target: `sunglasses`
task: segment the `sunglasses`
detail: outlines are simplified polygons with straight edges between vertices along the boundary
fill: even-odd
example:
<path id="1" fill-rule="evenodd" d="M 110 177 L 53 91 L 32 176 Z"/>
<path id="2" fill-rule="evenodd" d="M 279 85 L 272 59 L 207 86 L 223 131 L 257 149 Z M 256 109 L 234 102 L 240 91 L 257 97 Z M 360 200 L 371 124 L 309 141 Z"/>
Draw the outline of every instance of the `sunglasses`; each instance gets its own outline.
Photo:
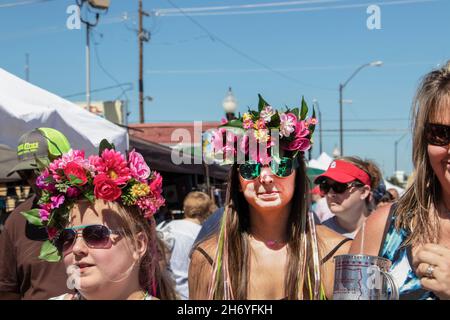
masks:
<path id="1" fill-rule="evenodd" d="M 324 194 L 328 194 L 328 193 L 331 189 L 337 194 L 341 194 L 345 192 L 347 190 L 352 187 L 361 187 L 364 185 L 362 184 L 354 181 L 349 183 L 342 183 L 326 180 L 325 180 L 320 183 L 319 187 L 322 193 Z"/>
<path id="2" fill-rule="evenodd" d="M 279 160 L 272 160 L 268 165 L 271 169 L 272 173 L 276 176 L 282 178 L 290 176 L 294 170 L 298 168 L 299 165 L 297 159 L 294 160 L 290 158 L 284 157 Z M 253 180 L 259 177 L 261 173 L 261 168 L 265 166 L 260 163 L 257 163 L 253 161 L 248 161 L 239 166 L 239 172 L 241 177 L 246 180 Z"/>
<path id="3" fill-rule="evenodd" d="M 123 232 L 114 231 L 103 225 L 86 225 L 84 226 L 79 226 L 71 228 L 67 228 L 63 230 L 55 240 L 54 243 L 58 250 L 63 253 L 67 253 L 72 250 L 74 244 L 77 238 L 77 235 L 81 232 L 84 241 L 89 248 L 102 249 L 107 249 L 111 247 L 112 243 L 110 237 L 111 234 L 120 234 Z"/>
<path id="4" fill-rule="evenodd" d="M 425 134 L 428 145 L 429 144 L 437 146 L 446 146 L 450 144 L 450 126 L 446 125 L 438 124 L 434 124 L 428 123 L 425 127 Z"/>

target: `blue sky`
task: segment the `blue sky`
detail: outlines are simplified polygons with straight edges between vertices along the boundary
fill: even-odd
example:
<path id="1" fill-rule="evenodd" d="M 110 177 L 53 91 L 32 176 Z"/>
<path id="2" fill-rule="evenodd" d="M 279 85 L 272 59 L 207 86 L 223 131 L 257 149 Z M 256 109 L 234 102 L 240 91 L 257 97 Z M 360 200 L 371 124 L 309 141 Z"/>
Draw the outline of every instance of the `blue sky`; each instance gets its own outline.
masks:
<path id="1" fill-rule="evenodd" d="M 387 176 L 394 170 L 394 141 L 402 137 L 410 126 L 409 119 L 411 102 L 421 76 L 450 58 L 450 0 L 311 0 L 307 1 L 277 0 L 182 0 L 144 0 L 144 10 L 154 14 L 144 20 L 145 26 L 151 33 L 151 41 L 145 45 L 145 94 L 154 98 L 145 105 L 146 122 L 210 121 L 219 120 L 223 115 L 222 102 L 228 87 L 232 86 L 241 111 L 256 105 L 259 92 L 274 106 L 297 106 L 303 94 L 309 103 L 317 98 L 322 114 L 323 130 L 339 129 L 338 87 L 358 66 L 376 60 L 383 60 L 384 66 L 363 69 L 344 89 L 344 98 L 353 102 L 344 106 L 344 129 L 384 129 L 384 132 L 344 132 L 345 153 L 375 160 Z M 75 0 L 49 0 L 34 4 L 32 0 L 0 0 L 0 67 L 24 78 L 25 54 L 30 54 L 30 82 L 62 96 L 83 92 L 85 88 L 85 31 L 66 29 L 67 9 Z M 111 8 L 101 19 L 92 36 L 92 89 L 115 86 L 116 82 L 133 84 L 134 88 L 123 96 L 120 88 L 91 93 L 93 101 L 128 97 L 130 106 L 129 123 L 138 122 L 138 50 L 136 34 L 131 30 L 137 26 L 137 0 L 111 0 Z M 411 140 L 409 132 L 398 144 L 398 168 L 411 171 Z M 366 23 L 369 16 L 366 11 L 369 4 L 377 4 L 381 9 L 381 30 L 368 30 Z M 323 132 L 323 150 L 329 153 L 339 144 L 338 132 Z M 166 16 L 153 13 L 161 9 L 174 9 L 173 5 L 187 9 L 193 20 L 169 10 Z M 312 156 L 319 156 L 318 134 Z M 189 11 L 199 7 L 207 7 L 204 11 Z M 227 11 L 213 7 L 232 6 Z M 84 101 L 84 95 L 69 98 Z M 249 10 L 242 7 L 249 4 L 256 5 Z M 113 76 L 113 81 L 103 69 Z"/>

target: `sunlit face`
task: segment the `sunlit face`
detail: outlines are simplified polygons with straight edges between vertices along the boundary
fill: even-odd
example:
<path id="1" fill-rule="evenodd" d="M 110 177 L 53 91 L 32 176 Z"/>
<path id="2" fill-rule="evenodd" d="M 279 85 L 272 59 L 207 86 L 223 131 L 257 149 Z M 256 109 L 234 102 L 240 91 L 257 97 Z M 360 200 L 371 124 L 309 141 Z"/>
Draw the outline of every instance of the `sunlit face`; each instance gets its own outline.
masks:
<path id="1" fill-rule="evenodd" d="M 428 144 L 427 149 L 430 164 L 440 183 L 444 192 L 447 196 L 450 195 L 450 145 L 441 146 L 437 146 Z M 430 123 L 441 124 L 450 126 L 450 99 L 446 99 L 448 104 L 446 108 L 441 108 L 445 112 L 440 112 L 439 116 L 430 119 Z"/>
<path id="2" fill-rule="evenodd" d="M 342 216 L 342 217 L 351 212 L 359 212 L 362 214 L 366 205 L 365 200 L 369 195 L 370 187 L 366 186 L 361 187 L 351 186 L 342 193 L 336 193 L 332 187 L 326 195 L 327 204 L 331 212 L 337 216 Z M 334 180 L 329 179 L 330 183 L 334 183 Z"/>
<path id="3" fill-rule="evenodd" d="M 269 167 L 266 166 L 261 169 L 261 173 L 259 177 L 253 180 L 245 180 L 239 175 L 240 186 L 245 198 L 251 207 L 255 208 L 261 211 L 268 211 L 282 208 L 289 204 L 292 199 L 294 193 L 296 172 L 294 169 L 290 176 L 281 178 L 274 175 Z"/>
<path id="4" fill-rule="evenodd" d="M 110 290 L 118 290 L 131 281 L 135 281 L 138 276 L 139 260 L 143 253 L 138 250 L 131 239 L 121 234 L 111 234 L 110 238 L 111 242 L 108 248 L 92 248 L 88 246 L 81 235 L 81 229 L 71 251 L 65 254 L 64 261 L 67 271 L 70 266 L 75 266 L 79 273 L 80 280 L 78 286 L 82 295 L 87 295 L 100 292 L 115 292 Z M 94 206 L 86 201 L 79 202 L 71 211 L 69 228 L 74 227 L 97 224 L 104 225 L 113 230 L 123 230 L 123 223 L 116 212 L 118 208 L 116 204 L 97 200 Z"/>

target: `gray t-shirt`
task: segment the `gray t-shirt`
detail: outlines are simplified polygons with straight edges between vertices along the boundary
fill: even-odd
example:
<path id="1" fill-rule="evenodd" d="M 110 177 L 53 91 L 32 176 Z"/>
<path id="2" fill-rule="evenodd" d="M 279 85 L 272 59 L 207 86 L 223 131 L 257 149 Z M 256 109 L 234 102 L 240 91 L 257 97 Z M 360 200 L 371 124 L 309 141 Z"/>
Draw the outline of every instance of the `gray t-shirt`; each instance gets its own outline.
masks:
<path id="1" fill-rule="evenodd" d="M 321 223 L 323 225 L 344 236 L 351 239 L 354 239 L 358 230 L 357 230 L 353 232 L 349 232 L 340 226 L 336 220 L 336 217 L 334 216 L 330 218 Z"/>

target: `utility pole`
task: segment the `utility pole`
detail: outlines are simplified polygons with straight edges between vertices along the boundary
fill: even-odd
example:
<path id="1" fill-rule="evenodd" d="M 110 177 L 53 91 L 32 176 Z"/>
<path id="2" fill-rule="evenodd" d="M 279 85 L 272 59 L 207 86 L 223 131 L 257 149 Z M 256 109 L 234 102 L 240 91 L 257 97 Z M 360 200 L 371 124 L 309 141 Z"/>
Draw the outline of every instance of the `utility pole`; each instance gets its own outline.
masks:
<path id="1" fill-rule="evenodd" d="M 144 110 L 144 95 L 143 72 L 143 63 L 144 65 L 143 56 L 143 51 L 144 41 L 147 42 L 149 41 L 149 34 L 143 27 L 143 16 L 149 16 L 149 14 L 143 11 L 142 4 L 142 0 L 139 0 L 139 8 L 138 10 L 139 20 L 138 38 L 139 44 L 139 115 L 140 123 L 145 123 Z"/>

